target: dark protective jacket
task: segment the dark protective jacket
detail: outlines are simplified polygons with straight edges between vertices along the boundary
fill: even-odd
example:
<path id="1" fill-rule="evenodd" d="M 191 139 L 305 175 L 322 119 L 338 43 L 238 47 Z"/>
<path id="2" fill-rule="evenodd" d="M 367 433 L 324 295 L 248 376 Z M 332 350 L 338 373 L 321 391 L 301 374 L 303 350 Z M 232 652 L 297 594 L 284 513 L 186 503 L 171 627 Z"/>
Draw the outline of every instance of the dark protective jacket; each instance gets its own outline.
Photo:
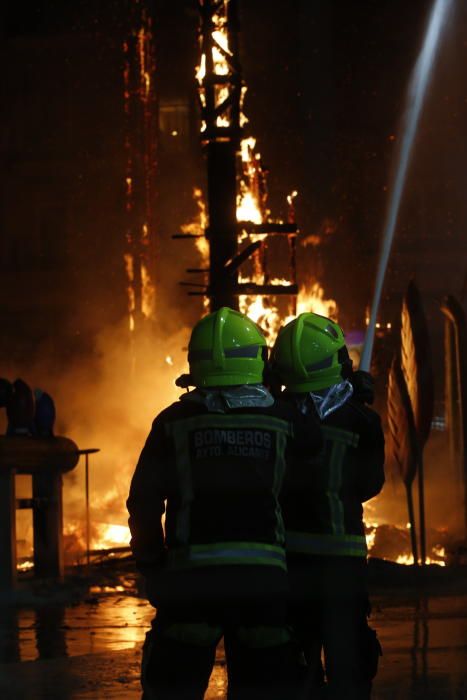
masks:
<path id="1" fill-rule="evenodd" d="M 322 445 L 320 429 L 315 418 L 305 418 L 294 404 L 278 399 L 270 407 L 240 408 L 223 412 L 211 412 L 202 403 L 186 400 L 178 401 L 163 411 L 155 420 L 142 452 L 133 477 L 127 504 L 130 515 L 131 546 L 139 566 L 147 576 L 161 570 L 177 571 L 210 566 L 250 565 L 275 567 L 285 571 L 284 526 L 278 499 L 287 463 L 292 456 L 316 454 Z M 165 512 L 165 535 L 160 521 Z"/>
<path id="2" fill-rule="evenodd" d="M 281 499 L 281 503 L 287 532 L 287 552 L 295 555 L 366 556 L 367 550 L 364 532 L 362 503 L 379 494 L 384 482 L 384 438 L 378 414 L 352 396 L 347 402 L 324 419 L 321 424 L 325 445 L 317 457 L 304 457 L 288 474 Z M 298 403 L 299 395 L 289 395 L 287 400 Z"/>

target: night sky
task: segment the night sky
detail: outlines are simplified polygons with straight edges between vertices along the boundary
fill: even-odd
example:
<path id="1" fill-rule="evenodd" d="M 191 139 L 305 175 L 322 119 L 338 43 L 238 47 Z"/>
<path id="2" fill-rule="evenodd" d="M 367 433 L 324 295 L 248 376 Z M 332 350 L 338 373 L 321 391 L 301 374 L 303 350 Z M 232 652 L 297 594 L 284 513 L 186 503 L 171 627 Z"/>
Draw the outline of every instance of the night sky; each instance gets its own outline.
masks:
<path id="1" fill-rule="evenodd" d="M 2 292 L 5 301 L 0 316 L 8 337 L 0 344 L 0 355 L 24 357 L 31 342 L 54 353 L 70 347 L 85 349 L 100 328 L 125 314 L 125 285 L 121 259 L 124 160 L 121 109 L 121 43 L 128 29 L 130 2 L 45 1 L 26 6 L 10 3 L 3 6 L 2 61 L 6 74 L 2 89 L 0 158 L 2 162 L 0 204 Z M 323 284 L 326 296 L 336 299 L 344 327 L 361 327 L 366 305 L 370 302 L 379 243 L 407 82 L 419 48 L 431 1 L 417 0 L 244 0 L 240 2 L 241 58 L 248 94 L 246 102 L 249 127 L 270 170 L 270 202 L 273 216 L 286 216 L 285 195 L 298 189 L 297 209 L 302 241 L 310 234 L 321 238 L 319 247 L 299 245 L 299 270 L 302 281 L 312 273 Z M 448 27 L 420 128 L 387 281 L 382 316 L 387 321 L 398 317 L 401 295 L 411 275 L 415 275 L 426 304 L 435 343 L 441 343 L 442 318 L 436 307 L 446 292 L 460 295 L 467 266 L 464 228 L 467 222 L 464 188 L 466 154 L 467 94 L 466 90 L 467 8 L 458 1 L 455 16 Z M 181 134 L 176 144 L 160 132 L 157 195 L 159 308 L 187 324 L 198 318 L 200 303 L 186 298 L 177 281 L 187 278 L 183 269 L 197 262 L 188 244 L 170 239 L 193 215 L 192 187 L 205 184 L 202 154 L 199 143 L 193 67 L 196 60 L 196 3 L 182 0 L 162 0 L 146 3 L 154 19 L 159 107 L 181 104 Z"/>

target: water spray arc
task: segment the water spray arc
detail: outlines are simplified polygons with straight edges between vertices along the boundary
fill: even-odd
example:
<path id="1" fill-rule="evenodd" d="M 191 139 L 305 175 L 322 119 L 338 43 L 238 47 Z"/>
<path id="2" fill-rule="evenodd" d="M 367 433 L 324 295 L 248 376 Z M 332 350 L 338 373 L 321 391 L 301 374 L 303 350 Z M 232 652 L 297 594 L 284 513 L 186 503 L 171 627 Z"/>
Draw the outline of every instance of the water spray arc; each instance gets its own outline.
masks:
<path id="1" fill-rule="evenodd" d="M 376 322 L 386 271 L 389 259 L 407 175 L 419 122 L 428 87 L 432 73 L 436 55 L 447 20 L 453 5 L 453 0 L 435 0 L 429 19 L 426 32 L 421 51 L 416 62 L 408 87 L 405 112 L 403 117 L 402 136 L 397 157 L 397 166 L 389 201 L 383 232 L 382 243 L 369 322 L 359 368 L 369 371 L 375 335 Z"/>

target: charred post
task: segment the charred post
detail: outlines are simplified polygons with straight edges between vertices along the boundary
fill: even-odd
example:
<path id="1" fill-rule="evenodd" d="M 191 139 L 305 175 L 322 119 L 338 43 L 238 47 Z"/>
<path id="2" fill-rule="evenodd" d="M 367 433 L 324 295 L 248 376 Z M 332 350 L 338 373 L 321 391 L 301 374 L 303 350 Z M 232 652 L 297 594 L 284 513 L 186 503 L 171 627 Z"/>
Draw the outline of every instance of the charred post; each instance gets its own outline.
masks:
<path id="1" fill-rule="evenodd" d="M 55 470 L 45 470 L 33 474 L 32 480 L 33 488 L 33 530 L 34 564 L 35 575 L 41 578 L 51 578 L 62 579 L 64 572 L 63 545 L 63 519 L 62 496 L 62 473 Z"/>
<path id="2" fill-rule="evenodd" d="M 208 226 L 203 232 L 209 242 L 209 266 L 207 270 L 188 268 L 189 273 L 207 272 L 207 285 L 194 282 L 180 282 L 181 286 L 194 287 L 189 296 L 208 296 L 211 312 L 223 306 L 244 310 L 250 303 L 250 296 L 272 297 L 287 295 L 293 299 L 289 309 L 295 312 L 295 297 L 297 293 L 295 255 L 295 242 L 297 226 L 293 218 L 286 224 L 269 221 L 267 178 L 268 170 L 263 166 L 260 155 L 255 150 L 255 138 L 244 138 L 242 126 L 245 120 L 243 112 L 243 99 L 246 89 L 242 80 L 239 60 L 237 0 L 199 0 L 200 20 L 199 40 L 200 46 L 200 64 L 196 73 L 201 116 L 201 140 L 207 164 L 207 210 Z M 268 244 L 270 236 L 286 236 L 289 243 L 289 276 L 292 281 L 285 283 L 271 281 L 268 269 Z M 239 267 L 248 260 L 252 274 L 242 274 L 239 283 Z M 201 234 L 177 234 L 173 238 L 194 238 Z M 248 237 L 254 239 L 240 251 L 239 244 Z"/>
<path id="3" fill-rule="evenodd" d="M 201 138 L 207 162 L 209 227 L 206 233 L 210 246 L 209 282 L 208 292 L 211 312 L 223 306 L 238 308 L 238 299 L 235 293 L 238 276 L 236 271 L 226 272 L 226 266 L 237 254 L 237 233 L 236 210 L 237 182 L 236 162 L 240 144 L 241 129 L 240 122 L 242 83 L 238 58 L 238 32 L 237 9 L 235 0 L 200 0 L 201 25 L 200 29 L 201 61 L 198 77 L 202 124 Z"/>
<path id="4" fill-rule="evenodd" d="M 4 469 L 0 468 L 0 590 L 8 590 L 14 587 L 16 580 L 16 566 L 17 562 L 16 551 L 16 510 L 15 487 L 15 472 L 11 469 Z"/>

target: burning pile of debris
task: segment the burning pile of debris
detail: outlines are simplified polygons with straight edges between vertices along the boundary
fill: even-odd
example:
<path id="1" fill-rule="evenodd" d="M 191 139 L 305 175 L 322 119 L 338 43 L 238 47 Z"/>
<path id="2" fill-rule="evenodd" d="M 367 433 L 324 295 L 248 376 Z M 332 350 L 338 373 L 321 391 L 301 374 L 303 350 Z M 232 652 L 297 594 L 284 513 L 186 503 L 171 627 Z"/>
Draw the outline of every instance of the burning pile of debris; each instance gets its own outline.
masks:
<path id="1" fill-rule="evenodd" d="M 390 560 L 400 564 L 406 564 L 410 565 L 414 563 L 413 554 L 411 550 L 410 523 L 404 527 L 388 524 L 376 524 L 366 522 L 366 536 L 370 557 Z M 447 531 L 432 530 L 427 533 L 431 544 L 428 549 L 429 553 L 425 560 L 426 564 L 435 564 L 445 567 L 447 563 L 451 563 L 455 555 L 455 546 Z"/>

